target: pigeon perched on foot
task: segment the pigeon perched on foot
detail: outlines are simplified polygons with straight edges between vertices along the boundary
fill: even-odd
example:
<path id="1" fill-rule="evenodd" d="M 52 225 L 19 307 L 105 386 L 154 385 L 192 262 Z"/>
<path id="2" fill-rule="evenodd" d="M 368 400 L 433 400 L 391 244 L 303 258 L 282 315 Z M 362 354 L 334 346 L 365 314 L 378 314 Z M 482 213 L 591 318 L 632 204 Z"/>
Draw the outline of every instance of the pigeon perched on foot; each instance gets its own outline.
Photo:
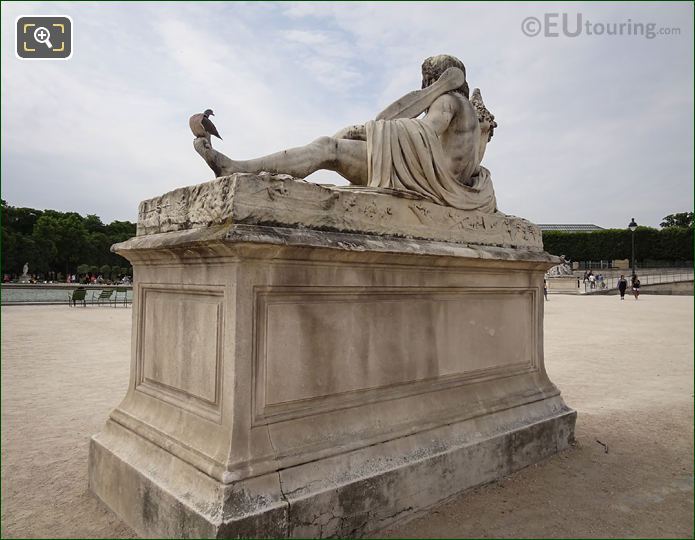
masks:
<path id="1" fill-rule="evenodd" d="M 222 139 L 215 126 L 209 118 L 209 116 L 215 115 L 211 109 L 207 109 L 203 113 L 199 113 L 192 116 L 189 121 L 189 125 L 193 133 L 197 137 L 209 138 L 210 134 Z"/>

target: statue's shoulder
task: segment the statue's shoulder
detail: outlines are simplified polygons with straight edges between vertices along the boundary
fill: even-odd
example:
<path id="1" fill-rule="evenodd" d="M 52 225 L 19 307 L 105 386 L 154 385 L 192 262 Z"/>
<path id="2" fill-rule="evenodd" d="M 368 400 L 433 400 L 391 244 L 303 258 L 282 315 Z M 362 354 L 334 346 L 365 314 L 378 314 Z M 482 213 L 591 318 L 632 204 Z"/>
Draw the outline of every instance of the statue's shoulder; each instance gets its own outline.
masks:
<path id="1" fill-rule="evenodd" d="M 452 110 L 458 113 L 465 109 L 466 106 L 470 107 L 471 105 L 465 97 L 458 93 L 453 91 L 442 94 L 433 103 L 433 107 L 450 110 Z"/>
<path id="2" fill-rule="evenodd" d="M 455 91 L 451 91 L 446 94 L 452 102 L 455 102 L 459 108 L 467 110 L 475 110 L 473 105 L 467 97 L 459 92 Z"/>
<path id="3" fill-rule="evenodd" d="M 476 111 L 473 105 L 468 98 L 467 98 L 459 92 L 452 91 L 446 94 L 448 99 L 451 104 L 451 107 L 455 108 L 456 114 L 460 121 L 469 126 L 470 124 L 477 123 L 478 119 Z"/>

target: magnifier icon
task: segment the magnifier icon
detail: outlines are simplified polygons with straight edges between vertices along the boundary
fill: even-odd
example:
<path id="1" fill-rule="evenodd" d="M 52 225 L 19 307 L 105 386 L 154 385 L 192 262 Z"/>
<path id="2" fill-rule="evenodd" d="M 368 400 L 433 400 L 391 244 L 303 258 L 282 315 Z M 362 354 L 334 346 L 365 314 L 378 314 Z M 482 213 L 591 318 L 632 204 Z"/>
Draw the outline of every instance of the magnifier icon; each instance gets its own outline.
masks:
<path id="1" fill-rule="evenodd" d="M 49 30 L 44 27 L 38 27 L 34 32 L 34 38 L 37 42 L 45 44 L 50 49 L 52 49 L 52 44 L 50 40 L 50 34 Z"/>

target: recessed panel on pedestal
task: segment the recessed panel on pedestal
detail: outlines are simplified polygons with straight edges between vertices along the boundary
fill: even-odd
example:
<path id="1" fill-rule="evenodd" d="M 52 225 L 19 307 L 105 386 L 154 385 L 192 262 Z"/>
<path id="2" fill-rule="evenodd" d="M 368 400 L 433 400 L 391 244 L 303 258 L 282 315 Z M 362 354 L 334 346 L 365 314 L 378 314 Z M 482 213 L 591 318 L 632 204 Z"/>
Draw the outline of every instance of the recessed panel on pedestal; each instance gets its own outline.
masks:
<path id="1" fill-rule="evenodd" d="M 535 289 L 511 288 L 450 288 L 272 287 L 256 290 L 255 421 L 280 420 L 299 417 L 309 404 L 327 411 L 370 395 L 370 399 L 386 399 L 411 393 L 425 392 L 532 369 L 537 365 L 537 342 Z"/>
<path id="2" fill-rule="evenodd" d="M 136 390 L 158 398 L 175 406 L 211 419 L 218 419 L 220 415 L 221 392 L 222 342 L 224 330 L 224 316 L 223 312 L 224 292 L 223 287 L 165 285 L 155 286 L 141 285 L 141 296 L 137 358 Z"/>

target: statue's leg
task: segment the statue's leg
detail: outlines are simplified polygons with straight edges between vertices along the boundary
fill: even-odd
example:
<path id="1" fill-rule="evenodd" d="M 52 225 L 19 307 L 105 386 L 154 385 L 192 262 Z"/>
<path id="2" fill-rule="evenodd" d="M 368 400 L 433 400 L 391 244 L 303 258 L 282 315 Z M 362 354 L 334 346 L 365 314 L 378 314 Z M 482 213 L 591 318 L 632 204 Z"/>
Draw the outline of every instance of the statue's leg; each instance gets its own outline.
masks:
<path id="1" fill-rule="evenodd" d="M 307 145 L 286 150 L 251 160 L 233 160 L 213 149 L 207 139 L 199 138 L 194 141 L 194 147 L 218 176 L 242 172 L 254 173 L 267 172 L 278 174 L 287 174 L 299 178 L 303 178 L 320 169 L 333 170 L 354 184 L 367 185 L 367 150 L 365 141 L 338 139 L 331 137 L 321 137 Z"/>

